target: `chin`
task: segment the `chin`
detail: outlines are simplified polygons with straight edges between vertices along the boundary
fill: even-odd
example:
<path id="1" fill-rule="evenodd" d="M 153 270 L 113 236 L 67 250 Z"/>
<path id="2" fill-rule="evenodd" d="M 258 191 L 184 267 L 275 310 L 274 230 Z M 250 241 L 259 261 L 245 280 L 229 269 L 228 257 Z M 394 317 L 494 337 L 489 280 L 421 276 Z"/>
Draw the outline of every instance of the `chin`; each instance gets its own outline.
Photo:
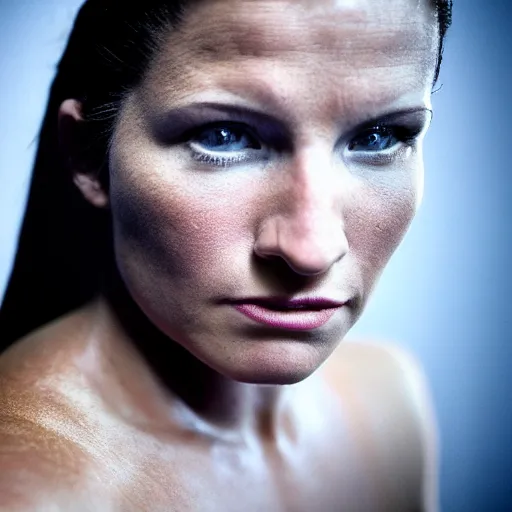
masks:
<path id="1" fill-rule="evenodd" d="M 278 371 L 268 369 L 268 371 L 262 370 L 257 372 L 253 371 L 233 372 L 226 376 L 238 382 L 243 383 L 259 385 L 291 385 L 299 383 L 312 375 L 315 370 L 308 372 L 299 372 L 293 369 Z"/>
<path id="2" fill-rule="evenodd" d="M 211 366 L 217 371 L 227 377 L 239 382 L 254 384 L 275 385 L 288 385 L 295 384 L 311 376 L 322 364 L 329 354 L 324 354 L 325 347 L 312 346 L 298 342 L 280 343 L 263 342 L 254 347 L 244 351 L 231 358 L 228 365 L 222 363 Z"/>

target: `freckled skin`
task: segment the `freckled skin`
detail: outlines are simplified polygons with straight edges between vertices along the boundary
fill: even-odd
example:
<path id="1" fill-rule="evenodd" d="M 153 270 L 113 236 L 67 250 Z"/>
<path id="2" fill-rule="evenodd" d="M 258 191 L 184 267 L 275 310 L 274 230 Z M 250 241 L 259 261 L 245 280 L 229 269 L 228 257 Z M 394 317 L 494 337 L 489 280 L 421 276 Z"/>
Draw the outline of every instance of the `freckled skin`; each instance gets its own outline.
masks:
<path id="1" fill-rule="evenodd" d="M 5 468 L 0 484 L 7 510 L 39 510 L 33 503 L 54 503 L 58 510 L 166 510 L 237 511 L 242 510 L 348 512 L 436 510 L 431 455 L 433 430 L 427 396 L 418 370 L 402 352 L 367 344 L 339 344 L 361 313 L 382 270 L 406 232 L 421 199 L 423 174 L 422 141 L 428 122 L 437 43 L 434 13 L 428 3 L 407 0 L 369 1 L 214 0 L 193 5 L 179 31 L 171 32 L 139 87 L 127 97 L 118 118 L 109 155 L 110 187 L 108 201 L 113 221 L 116 266 L 113 289 L 90 304 L 20 341 L 0 358 L 0 467 Z M 195 125 L 234 120 L 220 108 L 191 107 L 202 101 L 260 112 L 254 129 L 262 133 L 260 149 L 244 150 L 249 159 L 225 168 L 195 160 L 187 143 L 170 137 L 185 132 L 183 111 L 199 120 Z M 275 295 L 300 296 L 314 295 L 349 301 L 324 327 L 305 333 L 264 329 L 221 302 L 225 299 Z M 401 143 L 381 158 L 349 149 L 359 124 L 396 112 L 420 128 L 414 143 Z M 30 467 L 29 497 L 20 474 Z"/>
<path id="2" fill-rule="evenodd" d="M 110 160 L 112 205 L 119 270 L 138 304 L 157 326 L 222 374 L 250 382 L 265 380 L 270 364 L 277 380 L 295 382 L 312 373 L 328 356 L 355 321 L 383 267 L 402 238 L 414 214 L 422 172 L 420 144 L 383 169 L 344 157 L 337 143 L 360 119 L 404 108 L 429 107 L 433 67 L 424 64 L 435 51 L 431 13 L 412 9 L 406 0 L 374 15 L 375 9 L 356 11 L 352 16 L 356 21 L 343 31 L 347 8 L 325 5 L 323 10 L 272 2 L 253 3 L 248 13 L 244 3 L 223 2 L 202 4 L 156 60 L 142 87 L 126 104 L 118 124 Z M 165 110 L 199 101 L 238 101 L 271 113 L 275 106 L 251 100 L 257 88 L 274 97 L 288 120 L 291 150 L 229 169 L 217 169 L 194 162 L 183 148 L 158 143 L 149 133 Z M 323 296 L 357 300 L 357 307 L 344 309 L 324 332 L 328 341 L 320 345 L 288 344 L 286 349 L 280 339 L 264 346 L 239 337 L 239 317 L 214 303 L 225 298 L 309 292 Z M 276 266 L 263 265 L 269 255 L 284 259 L 292 269 L 277 277 Z M 403 45 L 414 28 L 416 44 L 405 50 Z M 202 58 L 204 42 L 219 51 Z M 389 46 L 389 57 L 375 56 L 373 50 Z M 363 25 L 366 29 L 364 36 L 356 35 Z M 236 29 L 228 30 L 229 23 L 236 22 Z M 406 13 L 416 17 L 414 25 Z"/>

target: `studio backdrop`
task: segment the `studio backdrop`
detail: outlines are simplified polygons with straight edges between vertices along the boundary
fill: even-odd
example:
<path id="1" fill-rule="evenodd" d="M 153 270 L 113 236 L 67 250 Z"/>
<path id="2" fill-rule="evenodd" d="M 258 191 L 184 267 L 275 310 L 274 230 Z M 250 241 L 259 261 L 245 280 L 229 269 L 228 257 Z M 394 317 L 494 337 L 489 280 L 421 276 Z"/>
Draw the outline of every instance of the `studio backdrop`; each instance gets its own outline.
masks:
<path id="1" fill-rule="evenodd" d="M 453 25 L 448 34 L 444 62 L 434 102 L 434 118 L 425 143 L 426 172 L 423 204 L 404 241 L 386 269 L 365 314 L 348 337 L 388 340 L 400 343 L 421 361 L 431 387 L 437 413 L 441 444 L 441 502 L 443 512 L 512 512 L 512 281 L 511 276 L 512 170 L 511 101 L 512 3 L 507 0 L 454 0 Z M 0 299 L 3 295 L 13 260 L 18 232 L 25 204 L 39 128 L 47 100 L 48 89 L 74 17 L 82 1 L 76 0 L 0 0 Z"/>

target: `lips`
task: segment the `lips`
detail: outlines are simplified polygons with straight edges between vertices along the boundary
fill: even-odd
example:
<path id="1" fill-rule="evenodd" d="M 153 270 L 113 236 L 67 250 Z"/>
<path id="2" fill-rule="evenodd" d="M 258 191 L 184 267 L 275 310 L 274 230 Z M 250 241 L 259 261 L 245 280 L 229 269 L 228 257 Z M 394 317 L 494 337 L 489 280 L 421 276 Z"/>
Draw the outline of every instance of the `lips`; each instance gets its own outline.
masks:
<path id="1" fill-rule="evenodd" d="M 268 309 L 281 311 L 294 310 L 309 310 L 316 311 L 333 308 L 337 308 L 342 306 L 347 302 L 318 297 L 309 297 L 293 299 L 289 299 L 277 297 L 259 297 L 257 298 L 250 298 L 233 301 L 236 304 L 254 304 Z"/>
<path id="2" fill-rule="evenodd" d="M 345 303 L 343 302 L 320 298 L 289 299 L 273 298 L 254 298 L 237 301 L 233 304 L 236 310 L 252 320 L 256 322 L 280 329 L 303 330 L 310 330 L 318 328 L 326 324 L 332 317 Z"/>

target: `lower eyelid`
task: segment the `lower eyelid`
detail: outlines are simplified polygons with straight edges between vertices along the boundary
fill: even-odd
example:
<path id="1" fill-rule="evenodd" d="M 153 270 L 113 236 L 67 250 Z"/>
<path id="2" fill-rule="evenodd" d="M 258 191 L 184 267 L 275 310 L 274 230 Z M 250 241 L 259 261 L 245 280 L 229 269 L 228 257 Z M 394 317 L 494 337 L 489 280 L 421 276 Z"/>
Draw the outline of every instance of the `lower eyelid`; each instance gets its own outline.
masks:
<path id="1" fill-rule="evenodd" d="M 218 152 L 201 149 L 200 145 L 189 139 L 185 144 L 187 150 L 194 160 L 202 163 L 220 166 L 235 165 L 238 163 L 248 162 L 258 160 L 268 160 L 269 156 L 271 153 L 270 149 L 261 142 L 261 149 L 248 148 L 244 150 L 230 152 L 228 151 L 223 152 L 221 151 Z"/>
<path id="2" fill-rule="evenodd" d="M 390 165 L 396 162 L 403 160 L 409 156 L 416 146 L 416 140 L 412 142 L 404 142 L 400 141 L 395 147 L 390 150 L 378 151 L 346 151 L 344 159 L 348 162 L 351 162 L 355 165 L 361 164 L 359 165 L 379 166 Z"/>
<path id="3" fill-rule="evenodd" d="M 233 157 L 236 158 L 240 156 L 245 156 L 251 153 L 250 149 L 243 150 L 237 151 L 214 151 L 202 149 L 196 145 L 192 143 L 187 143 L 186 145 L 190 152 L 197 154 L 200 154 L 208 156 L 224 158 L 228 159 Z M 263 151 L 261 150 L 251 150 L 253 151 Z"/>
<path id="4" fill-rule="evenodd" d="M 210 155 L 197 154 L 193 154 L 193 159 L 198 162 L 219 167 L 223 167 L 240 163 L 245 160 L 242 158 L 228 158 L 218 157 Z"/>
<path id="5" fill-rule="evenodd" d="M 398 139 L 396 143 L 389 148 L 384 149 L 380 150 L 369 150 L 359 149 L 353 150 L 348 148 L 348 146 L 344 149 L 347 153 L 357 158 L 357 155 L 370 155 L 387 154 L 391 154 L 397 152 L 401 146 L 405 145 L 409 145 L 408 142 Z"/>
<path id="6" fill-rule="evenodd" d="M 225 154 L 201 151 L 194 149 L 191 144 L 187 144 L 187 148 L 190 155 L 193 160 L 200 163 L 216 167 L 225 167 L 239 164 L 253 160 L 251 157 L 243 152 L 237 153 L 231 153 L 227 152 Z"/>

